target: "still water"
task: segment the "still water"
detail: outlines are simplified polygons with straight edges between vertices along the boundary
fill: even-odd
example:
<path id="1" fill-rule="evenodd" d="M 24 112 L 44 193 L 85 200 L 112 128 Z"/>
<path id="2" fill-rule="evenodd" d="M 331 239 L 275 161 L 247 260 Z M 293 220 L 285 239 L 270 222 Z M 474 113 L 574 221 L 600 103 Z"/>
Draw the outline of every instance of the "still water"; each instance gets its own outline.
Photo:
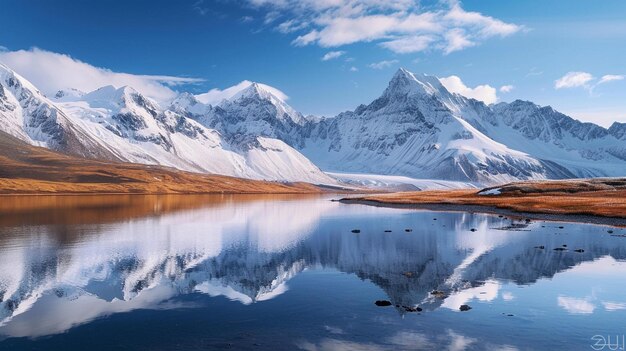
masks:
<path id="1" fill-rule="evenodd" d="M 380 208 L 331 202 L 328 197 L 264 196 L 86 196 L 82 197 L 0 197 L 0 350 L 17 350 L 375 350 L 609 350 L 602 340 L 621 345 L 626 326 L 626 229 L 567 223 L 514 220 L 493 215 Z M 389 300 L 393 306 L 377 307 L 376 300 Z M 459 312 L 460 305 L 470 305 L 471 311 Z"/>

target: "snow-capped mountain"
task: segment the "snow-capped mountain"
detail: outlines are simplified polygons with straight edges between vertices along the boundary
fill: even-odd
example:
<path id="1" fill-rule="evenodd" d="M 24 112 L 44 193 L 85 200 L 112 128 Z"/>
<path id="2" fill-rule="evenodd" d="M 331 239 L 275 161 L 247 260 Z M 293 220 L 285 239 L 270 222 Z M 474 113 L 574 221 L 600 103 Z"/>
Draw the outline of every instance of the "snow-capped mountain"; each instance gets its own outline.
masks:
<path id="1" fill-rule="evenodd" d="M 614 122 L 608 130 L 611 135 L 618 139 L 622 140 L 626 140 L 626 123 L 624 123 Z"/>
<path id="2" fill-rule="evenodd" d="M 564 168 L 574 177 L 623 176 L 626 169 L 626 145 L 623 140 L 619 140 L 619 124 L 614 125 L 613 129 L 606 129 L 592 123 L 584 123 L 556 111 L 551 107 L 541 107 L 531 102 L 518 100 L 511 103 L 501 103 L 493 106 L 479 115 L 480 121 L 476 125 L 484 130 L 486 135 L 497 141 L 506 142 L 509 147 L 522 151 L 536 158 Z"/>
<path id="3" fill-rule="evenodd" d="M 556 178 L 568 175 L 527 154 L 510 148 L 488 137 L 465 119 L 460 106 L 468 100 L 460 96 L 449 93 L 437 78 L 423 75 L 418 76 L 401 68 L 395 75 L 381 97 L 366 106 L 361 104 L 355 111 L 343 113 L 334 118 L 320 121 L 301 151 L 324 169 L 371 173 L 398 174 L 412 177 L 470 181 L 484 183 L 505 182 L 517 179 L 538 178 Z"/>
<path id="4" fill-rule="evenodd" d="M 322 120 L 312 128 L 305 129 L 304 133 L 310 133 L 301 151 L 324 170 L 402 175 L 411 177 L 469 181 L 485 184 L 506 182 L 523 179 L 565 178 L 605 176 L 623 176 L 626 171 L 626 146 L 623 141 L 626 136 L 626 127 L 618 122 L 608 130 L 592 123 L 583 123 L 558 112 L 550 107 L 541 107 L 529 102 L 519 101 L 488 106 L 479 101 L 449 92 L 436 77 L 415 74 L 400 68 L 380 98 L 367 105 L 360 105 L 356 110 L 343 113 L 334 118 Z"/>
<path id="5" fill-rule="evenodd" d="M 215 128 L 230 141 L 244 147 L 258 136 L 281 139 L 293 147 L 303 147 L 303 141 L 302 128 L 308 121 L 304 116 L 274 94 L 262 84 L 253 83 L 230 98 L 223 101 L 203 115 L 195 115 L 198 121 L 210 128 Z"/>
<path id="6" fill-rule="evenodd" d="M 204 126 L 187 115 L 213 109 L 196 101 L 192 94 L 182 95 L 172 103 L 172 108 L 164 109 L 132 88 L 107 86 L 86 94 L 71 90 L 60 91 L 52 101 L 46 98 L 31 84 L 5 66 L 0 66 L 0 128 L 8 133 L 32 144 L 82 156 L 101 159 L 170 166 L 184 170 L 213 173 L 246 178 L 280 181 L 300 181 L 329 184 L 336 183 L 296 150 L 280 140 L 251 134 L 245 147 L 227 140 L 216 130 Z"/>
<path id="7" fill-rule="evenodd" d="M 207 104 L 207 94 L 194 95 L 184 92 L 168 103 L 153 101 L 132 88 L 108 86 L 86 93 L 70 88 L 59 91 L 49 100 L 31 84 L 5 66 L 0 66 L 0 129 L 32 144 L 86 157 L 170 166 L 185 170 L 259 179 L 334 184 L 337 180 L 320 170 L 349 173 L 365 173 L 488 184 L 530 179 L 612 176 L 623 176 L 626 169 L 626 124 L 616 123 L 608 129 L 575 120 L 549 107 L 542 107 L 526 101 L 490 105 L 449 92 L 437 77 L 415 74 L 400 68 L 378 100 L 331 118 L 306 117 L 287 104 L 282 93 L 267 85 L 249 82 L 229 90 L 229 94 L 215 105 Z"/>
<path id="8" fill-rule="evenodd" d="M 42 94 L 28 81 L 4 65 L 0 64 L 0 129 L 9 134 L 32 144 L 79 156 L 106 159 L 115 159 L 114 155 L 102 147 L 101 143 L 95 138 L 74 125 L 69 117 L 51 101 Z"/>

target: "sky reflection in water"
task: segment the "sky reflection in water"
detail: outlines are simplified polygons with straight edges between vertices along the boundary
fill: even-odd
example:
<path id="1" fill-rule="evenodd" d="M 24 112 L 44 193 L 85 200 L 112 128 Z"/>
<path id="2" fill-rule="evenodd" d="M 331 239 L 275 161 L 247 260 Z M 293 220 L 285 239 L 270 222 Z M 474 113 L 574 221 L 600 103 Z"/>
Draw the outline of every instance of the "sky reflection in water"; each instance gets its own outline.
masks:
<path id="1" fill-rule="evenodd" d="M 626 297 L 622 292 L 626 274 L 626 230 L 570 223 L 537 222 L 511 230 L 511 220 L 489 215 L 388 209 L 337 203 L 323 197 L 253 196 L 114 196 L 88 197 L 2 198 L 0 217 L 0 349 L 109 349 L 123 346 L 132 349 L 254 349 L 357 350 L 416 349 L 590 349 L 592 335 L 625 335 Z M 400 307 L 376 307 L 373 301 L 385 299 Z M 447 292 L 445 299 L 432 296 L 433 289 Z M 403 306 L 423 308 L 422 313 L 407 312 Z M 470 312 L 458 312 L 461 304 L 473 306 Z"/>

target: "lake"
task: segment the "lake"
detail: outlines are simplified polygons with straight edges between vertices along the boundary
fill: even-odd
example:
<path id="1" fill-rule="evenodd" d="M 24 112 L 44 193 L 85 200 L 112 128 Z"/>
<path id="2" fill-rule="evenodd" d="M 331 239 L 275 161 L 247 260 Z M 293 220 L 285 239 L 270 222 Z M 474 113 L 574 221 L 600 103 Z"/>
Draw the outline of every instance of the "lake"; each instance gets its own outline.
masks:
<path id="1" fill-rule="evenodd" d="M 626 229 L 603 226 L 513 219 L 495 215 L 382 208 L 332 202 L 328 196 L 204 196 L 172 195 L 164 196 L 92 196 L 0 197 L 0 350 L 392 350 L 610 350 L 609 346 L 623 347 L 623 336 L 626 332 Z M 391 306 L 376 306 L 375 301 L 389 301 Z M 462 304 L 472 308 L 461 312 Z"/>

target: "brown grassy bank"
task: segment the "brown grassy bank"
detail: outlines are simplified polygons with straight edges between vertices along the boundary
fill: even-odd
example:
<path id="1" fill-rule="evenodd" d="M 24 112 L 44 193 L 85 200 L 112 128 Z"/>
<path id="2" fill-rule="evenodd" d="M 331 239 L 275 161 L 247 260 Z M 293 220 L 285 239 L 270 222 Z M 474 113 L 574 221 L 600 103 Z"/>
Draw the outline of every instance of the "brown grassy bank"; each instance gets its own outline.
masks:
<path id="1" fill-rule="evenodd" d="M 0 133 L 0 194 L 160 194 L 241 193 L 319 193 L 322 189 L 306 183 L 286 183 L 257 181 L 217 175 L 211 175 L 185 172 L 165 167 L 124 163 L 101 162 L 64 155 L 44 148 L 34 147 L 4 133 Z"/>
<path id="2" fill-rule="evenodd" d="M 626 178 L 618 179 L 592 179 L 548 181 L 518 182 L 483 190 L 469 189 L 465 190 L 405 192 L 364 196 L 355 198 L 343 199 L 347 202 L 369 202 L 383 205 L 387 204 L 406 205 L 450 205 L 462 210 L 464 206 L 479 206 L 509 210 L 517 212 L 568 215 L 596 216 L 616 218 L 626 218 Z M 482 191 L 497 189 L 497 193 L 490 195 L 481 195 Z"/>

